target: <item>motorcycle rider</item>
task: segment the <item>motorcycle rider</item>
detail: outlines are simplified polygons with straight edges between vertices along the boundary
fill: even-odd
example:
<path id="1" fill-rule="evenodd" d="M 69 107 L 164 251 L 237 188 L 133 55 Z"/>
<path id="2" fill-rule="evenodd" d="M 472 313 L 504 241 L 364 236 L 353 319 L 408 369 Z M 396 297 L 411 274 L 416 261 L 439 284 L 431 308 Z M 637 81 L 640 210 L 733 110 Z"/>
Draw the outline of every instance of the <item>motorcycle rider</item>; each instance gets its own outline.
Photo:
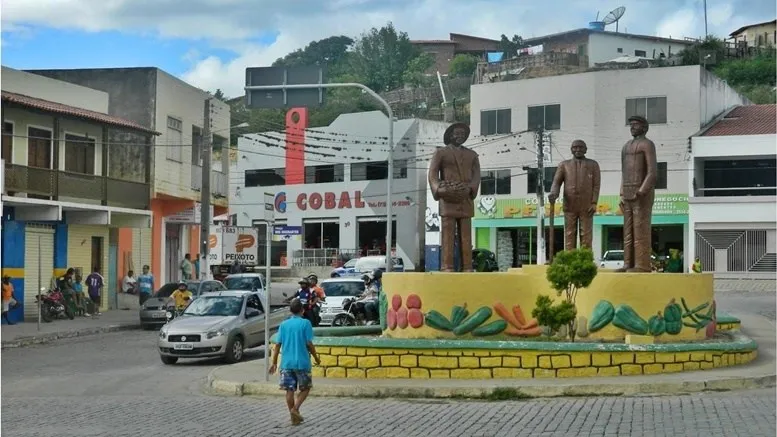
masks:
<path id="1" fill-rule="evenodd" d="M 310 287 L 316 295 L 316 302 L 325 302 L 326 298 L 326 295 L 322 287 L 318 285 L 318 278 L 316 274 L 311 274 L 307 277 L 310 282 Z M 320 306 L 316 304 L 313 308 L 314 313 L 317 321 L 320 323 Z"/>
<path id="2" fill-rule="evenodd" d="M 378 306 L 378 298 L 380 290 L 379 286 L 382 275 L 382 271 L 377 269 L 370 275 L 364 275 L 366 290 L 357 300 L 357 302 L 363 302 L 366 315 L 367 321 L 375 321 L 379 319 Z"/>
<path id="3" fill-rule="evenodd" d="M 180 281 L 178 287 L 179 288 L 170 295 L 170 301 L 174 304 L 176 311 L 183 311 L 187 307 L 193 296 L 192 292 L 187 289 L 187 285 L 185 281 Z"/>
<path id="4" fill-rule="evenodd" d="M 299 299 L 303 306 L 303 318 L 309 320 L 314 327 L 318 326 L 320 320 L 317 315 L 316 310 L 319 299 L 317 294 L 311 287 L 310 278 L 303 278 L 298 282 L 300 289 L 293 296 L 287 299 L 288 302 L 295 298 Z"/>

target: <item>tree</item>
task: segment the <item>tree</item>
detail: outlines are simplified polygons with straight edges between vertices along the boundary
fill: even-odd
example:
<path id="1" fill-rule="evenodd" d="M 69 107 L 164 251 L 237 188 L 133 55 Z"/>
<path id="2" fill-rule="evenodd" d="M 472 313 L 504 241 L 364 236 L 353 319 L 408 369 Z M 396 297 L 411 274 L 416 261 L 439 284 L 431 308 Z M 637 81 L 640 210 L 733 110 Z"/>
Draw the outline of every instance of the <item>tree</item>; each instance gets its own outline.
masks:
<path id="1" fill-rule="evenodd" d="M 330 64 L 337 64 L 345 58 L 347 52 L 354 43 L 354 40 L 346 36 L 334 36 L 311 42 L 307 46 L 302 49 L 298 49 L 282 58 L 277 59 L 272 66 L 296 66 Z"/>
<path id="2" fill-rule="evenodd" d="M 465 54 L 457 54 L 451 61 L 449 65 L 449 77 L 471 77 L 477 68 L 477 66 L 480 61 L 476 56 Z"/>
<path id="3" fill-rule="evenodd" d="M 403 75 L 411 61 L 422 53 L 411 42 L 406 32 L 398 32 L 390 21 L 386 26 L 379 28 L 373 28 L 369 31 L 361 35 L 360 39 L 354 44 L 354 56 L 351 63 L 354 73 L 363 80 L 364 84 L 378 92 L 382 92 L 401 87 L 403 83 Z"/>
<path id="4" fill-rule="evenodd" d="M 523 38 L 518 35 L 514 35 L 510 40 L 506 35 L 502 34 L 498 46 L 498 51 L 500 51 L 504 54 L 502 59 L 508 59 L 512 58 L 517 57 L 521 49 L 526 48 Z"/>
<path id="5" fill-rule="evenodd" d="M 406 69 L 403 74 L 403 79 L 404 83 L 416 87 L 420 87 L 426 85 L 429 81 L 429 71 L 435 64 L 435 58 L 431 55 L 426 53 L 422 53 L 409 62 Z"/>
<path id="6" fill-rule="evenodd" d="M 726 53 L 726 46 L 723 40 L 712 35 L 708 35 L 705 39 L 694 44 L 679 53 L 682 65 L 700 65 L 704 64 L 708 69 L 712 69 L 716 63 L 720 63 L 724 61 Z M 709 61 L 714 57 L 714 62 Z M 709 55 L 709 59 L 703 59 Z"/>
<path id="7" fill-rule="evenodd" d="M 228 98 L 224 95 L 223 91 L 219 88 L 212 94 L 214 98 L 215 98 L 224 102 L 227 102 Z"/>
<path id="8" fill-rule="evenodd" d="M 552 288 L 557 291 L 557 296 L 563 296 L 566 303 L 570 306 L 576 308 L 576 297 L 580 289 L 588 287 L 591 283 L 597 274 L 597 267 L 594 261 L 593 252 L 589 249 L 582 248 L 573 250 L 560 252 L 555 257 L 552 263 L 547 270 L 546 276 Z M 568 332 L 572 341 L 574 341 L 576 328 L 574 321 L 574 317 L 568 321 Z"/>

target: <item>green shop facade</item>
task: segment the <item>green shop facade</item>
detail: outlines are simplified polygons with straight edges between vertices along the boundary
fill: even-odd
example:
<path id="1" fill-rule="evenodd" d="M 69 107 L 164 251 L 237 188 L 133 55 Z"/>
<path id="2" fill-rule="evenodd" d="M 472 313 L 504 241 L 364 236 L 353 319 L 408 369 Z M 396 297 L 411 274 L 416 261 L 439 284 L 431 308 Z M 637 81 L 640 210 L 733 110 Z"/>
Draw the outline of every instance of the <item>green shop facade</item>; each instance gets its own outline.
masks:
<path id="1" fill-rule="evenodd" d="M 521 264 L 536 264 L 537 224 L 537 209 L 538 201 L 536 197 L 505 198 L 490 196 L 482 196 L 476 199 L 475 216 L 472 222 L 475 248 L 492 250 L 496 255 L 501 268 L 515 267 Z M 687 247 L 688 229 L 688 194 L 657 194 L 655 198 L 652 219 L 652 242 L 654 254 L 668 254 L 668 249 L 678 249 L 682 251 Z M 619 207 L 619 195 L 602 195 L 599 199 L 593 225 L 593 250 L 595 258 L 599 260 L 607 250 L 623 250 L 623 217 Z M 554 229 L 554 252 L 563 251 L 564 243 L 562 202 L 560 198 L 555 205 Z M 544 216 L 546 243 L 550 234 L 550 206 L 546 198 Z M 546 244 L 546 259 L 551 250 Z"/>

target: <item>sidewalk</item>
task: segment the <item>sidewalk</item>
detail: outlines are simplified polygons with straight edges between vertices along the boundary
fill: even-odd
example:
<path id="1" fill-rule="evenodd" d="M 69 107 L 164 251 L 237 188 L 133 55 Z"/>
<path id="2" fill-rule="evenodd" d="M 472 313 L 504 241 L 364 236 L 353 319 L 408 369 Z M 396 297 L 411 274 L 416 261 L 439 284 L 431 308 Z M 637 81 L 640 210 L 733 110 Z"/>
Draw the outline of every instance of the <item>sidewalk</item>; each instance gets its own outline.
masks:
<path id="1" fill-rule="evenodd" d="M 497 379 L 475 380 L 433 379 L 349 379 L 315 378 L 312 394 L 316 396 L 356 397 L 459 398 L 501 399 L 505 398 L 653 394 L 673 394 L 694 392 L 740 390 L 775 386 L 775 324 L 766 318 L 741 314 L 731 314 L 740 318 L 744 327 L 743 332 L 758 343 L 758 357 L 752 364 L 703 371 L 671 373 L 646 376 L 534 379 Z M 218 367 L 209 373 L 207 386 L 210 391 L 218 394 L 235 396 L 252 395 L 282 395 L 277 384 L 277 376 L 271 376 L 269 382 L 264 382 L 264 359 L 234 365 Z"/>
<path id="2" fill-rule="evenodd" d="M 140 329 L 139 316 L 137 311 L 112 310 L 105 312 L 100 317 L 77 317 L 72 320 L 56 320 L 49 323 L 41 322 L 39 332 L 35 321 L 30 321 L 13 325 L 2 325 L 1 330 L 2 349 L 28 346 L 33 344 L 46 343 L 60 339 L 133 329 Z"/>

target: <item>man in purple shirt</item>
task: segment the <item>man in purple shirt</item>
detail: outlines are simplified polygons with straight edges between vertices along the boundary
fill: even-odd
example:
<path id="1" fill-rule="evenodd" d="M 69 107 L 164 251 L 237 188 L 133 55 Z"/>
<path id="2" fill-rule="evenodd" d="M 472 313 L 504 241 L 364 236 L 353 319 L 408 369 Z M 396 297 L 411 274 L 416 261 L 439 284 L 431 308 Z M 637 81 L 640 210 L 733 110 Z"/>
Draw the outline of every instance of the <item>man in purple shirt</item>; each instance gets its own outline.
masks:
<path id="1" fill-rule="evenodd" d="M 100 315 L 99 311 L 101 302 L 101 290 L 104 285 L 104 280 L 100 273 L 100 268 L 96 265 L 93 272 L 86 278 L 86 284 L 88 289 L 88 293 L 94 307 L 93 315 Z"/>

